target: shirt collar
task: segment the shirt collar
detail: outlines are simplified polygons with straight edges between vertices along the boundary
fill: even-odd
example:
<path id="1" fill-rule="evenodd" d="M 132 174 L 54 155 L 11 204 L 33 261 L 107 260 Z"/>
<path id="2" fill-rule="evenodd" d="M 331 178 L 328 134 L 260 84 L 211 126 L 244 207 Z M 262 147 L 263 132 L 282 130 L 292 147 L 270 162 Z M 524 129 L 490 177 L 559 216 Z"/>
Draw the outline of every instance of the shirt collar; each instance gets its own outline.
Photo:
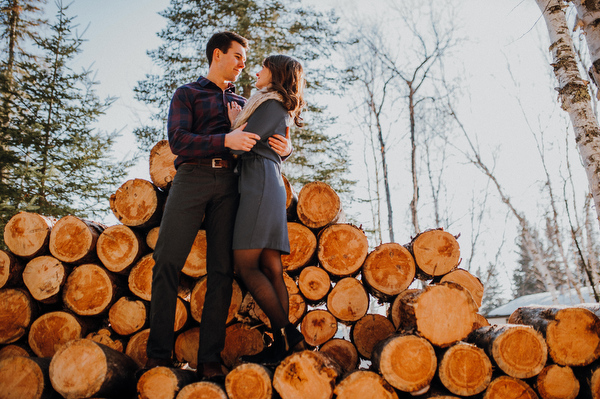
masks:
<path id="1" fill-rule="evenodd" d="M 216 85 L 216 84 L 205 77 L 204 76 L 200 76 L 197 81 L 202 87 L 204 87 L 211 86 L 220 90 L 221 90 L 220 87 Z M 236 93 L 235 92 L 235 86 L 230 82 L 228 82 L 228 87 L 223 91 L 228 92 Z"/>

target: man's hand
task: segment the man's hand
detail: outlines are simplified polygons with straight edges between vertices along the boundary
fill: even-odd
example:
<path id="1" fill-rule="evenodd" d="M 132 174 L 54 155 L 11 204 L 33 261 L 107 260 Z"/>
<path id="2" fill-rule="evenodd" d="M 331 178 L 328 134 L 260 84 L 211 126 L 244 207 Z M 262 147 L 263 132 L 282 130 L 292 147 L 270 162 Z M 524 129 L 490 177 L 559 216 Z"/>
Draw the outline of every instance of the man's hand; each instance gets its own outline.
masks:
<path id="1" fill-rule="evenodd" d="M 240 127 L 225 135 L 225 147 L 235 150 L 250 151 L 259 139 L 260 141 L 260 136 L 253 133 L 242 131 L 248 123 L 244 123 Z"/>
<path id="2" fill-rule="evenodd" d="M 286 129 L 286 136 L 284 137 L 280 135 L 275 135 L 271 136 L 268 140 L 269 144 L 277 154 L 281 156 L 282 158 L 288 156 L 292 151 L 292 147 L 290 137 L 290 129 L 288 126 Z"/>

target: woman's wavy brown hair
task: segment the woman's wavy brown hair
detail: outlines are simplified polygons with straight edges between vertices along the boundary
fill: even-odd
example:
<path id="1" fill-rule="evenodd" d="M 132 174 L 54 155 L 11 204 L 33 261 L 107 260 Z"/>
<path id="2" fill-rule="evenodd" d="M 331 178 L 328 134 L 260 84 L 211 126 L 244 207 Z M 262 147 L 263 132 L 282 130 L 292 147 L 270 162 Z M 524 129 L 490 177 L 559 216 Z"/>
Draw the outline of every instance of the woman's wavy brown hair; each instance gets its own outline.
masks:
<path id="1" fill-rule="evenodd" d="M 302 66 L 300 62 L 294 58 L 286 55 L 274 55 L 266 58 L 263 62 L 263 66 L 267 68 L 271 73 L 271 84 L 268 90 L 278 92 L 282 97 L 284 106 L 294 118 L 294 123 L 298 126 L 302 126 L 302 119 L 300 115 L 303 108 L 306 104 L 303 98 L 303 94 L 305 83 Z"/>

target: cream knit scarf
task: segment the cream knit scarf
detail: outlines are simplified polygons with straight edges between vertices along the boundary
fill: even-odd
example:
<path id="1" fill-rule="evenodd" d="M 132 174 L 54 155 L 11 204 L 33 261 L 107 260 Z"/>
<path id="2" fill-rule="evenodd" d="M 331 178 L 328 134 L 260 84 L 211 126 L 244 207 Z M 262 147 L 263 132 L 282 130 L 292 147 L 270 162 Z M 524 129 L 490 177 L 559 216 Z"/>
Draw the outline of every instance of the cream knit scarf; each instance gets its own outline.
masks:
<path id="1" fill-rule="evenodd" d="M 280 94 L 274 91 L 267 91 L 266 88 L 263 88 L 250 97 L 244 107 L 240 112 L 233 123 L 232 130 L 234 130 L 246 122 L 249 118 L 260 105 L 265 101 L 273 99 L 283 103 L 283 100 Z"/>

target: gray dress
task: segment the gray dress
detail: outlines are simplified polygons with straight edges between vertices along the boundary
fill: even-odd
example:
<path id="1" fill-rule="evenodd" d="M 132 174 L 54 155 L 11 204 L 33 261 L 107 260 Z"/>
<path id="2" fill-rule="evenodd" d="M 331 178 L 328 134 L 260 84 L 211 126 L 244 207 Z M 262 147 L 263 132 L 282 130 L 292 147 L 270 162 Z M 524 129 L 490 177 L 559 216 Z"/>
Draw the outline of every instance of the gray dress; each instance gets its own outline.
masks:
<path id="1" fill-rule="evenodd" d="M 266 248 L 278 250 L 285 254 L 289 254 L 290 248 L 287 227 L 286 204 L 286 192 L 281 173 L 281 157 L 268 145 L 268 138 L 276 134 L 284 136 L 291 121 L 288 113 L 280 102 L 273 100 L 267 100 L 259 106 L 249 119 L 244 131 L 258 134 L 261 138 L 250 152 L 242 152 L 238 162 L 240 202 L 235 223 L 233 243 L 233 249 L 253 249 Z"/>

